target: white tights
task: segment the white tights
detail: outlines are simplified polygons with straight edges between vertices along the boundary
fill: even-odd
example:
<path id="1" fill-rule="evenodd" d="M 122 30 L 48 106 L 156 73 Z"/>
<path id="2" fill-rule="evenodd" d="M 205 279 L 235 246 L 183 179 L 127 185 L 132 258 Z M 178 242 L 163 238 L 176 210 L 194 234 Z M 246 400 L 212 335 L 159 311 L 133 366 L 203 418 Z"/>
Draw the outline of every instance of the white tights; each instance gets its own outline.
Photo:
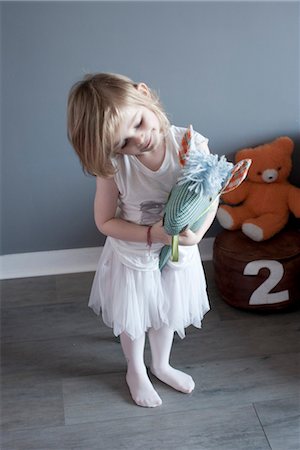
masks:
<path id="1" fill-rule="evenodd" d="M 148 377 L 144 361 L 145 334 L 140 339 L 132 340 L 123 332 L 120 337 L 122 347 L 127 363 L 127 371 L 126 380 L 132 397 L 137 405 L 147 407 L 155 407 L 161 405 L 162 401 L 153 386 Z M 158 379 L 179 391 L 186 393 L 192 392 L 195 386 L 193 379 L 188 375 L 170 366 L 169 361 L 174 332 L 167 327 L 163 327 L 158 330 L 150 329 L 148 333 L 151 351 L 152 360 L 150 370 Z"/>

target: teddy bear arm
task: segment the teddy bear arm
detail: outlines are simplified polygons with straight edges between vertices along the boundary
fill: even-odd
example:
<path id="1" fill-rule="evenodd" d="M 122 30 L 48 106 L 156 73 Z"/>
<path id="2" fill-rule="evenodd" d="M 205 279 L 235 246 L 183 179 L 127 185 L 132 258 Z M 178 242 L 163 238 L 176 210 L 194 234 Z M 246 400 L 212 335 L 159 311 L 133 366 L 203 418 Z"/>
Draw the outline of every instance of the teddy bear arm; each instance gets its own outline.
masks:
<path id="1" fill-rule="evenodd" d="M 246 198 L 248 194 L 249 188 L 248 190 L 249 185 L 247 182 L 243 182 L 242 184 L 232 191 L 224 194 L 220 197 L 224 202 L 232 205 L 236 205 L 244 201 Z"/>
<path id="2" fill-rule="evenodd" d="M 289 208 L 294 215 L 298 218 L 300 217 L 300 189 L 294 186 L 291 186 L 289 190 L 288 200 L 288 204 Z"/>

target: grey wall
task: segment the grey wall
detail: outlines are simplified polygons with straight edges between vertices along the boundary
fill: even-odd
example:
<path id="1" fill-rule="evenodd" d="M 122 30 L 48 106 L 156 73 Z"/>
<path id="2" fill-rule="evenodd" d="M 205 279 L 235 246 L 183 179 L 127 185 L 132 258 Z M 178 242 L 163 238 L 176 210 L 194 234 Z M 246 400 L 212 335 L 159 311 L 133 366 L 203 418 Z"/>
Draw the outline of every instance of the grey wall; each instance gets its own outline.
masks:
<path id="1" fill-rule="evenodd" d="M 83 175 L 79 163 L 66 138 L 66 98 L 70 86 L 87 72 L 106 71 L 123 73 L 138 81 L 143 80 L 158 91 L 173 123 L 183 126 L 192 123 L 195 129 L 210 138 L 210 147 L 213 152 L 233 157 L 235 151 L 242 147 L 262 143 L 283 134 L 291 136 L 297 144 L 291 181 L 300 187 L 300 179 L 294 168 L 300 163 L 299 122 L 299 2 L 221 2 L 6 2 L 2 2 L 2 148 L 3 152 L 2 189 L 2 254 L 85 247 L 101 245 L 104 238 L 97 232 L 93 220 L 94 179 Z M 216 222 L 207 235 L 213 237 L 220 229 Z"/>

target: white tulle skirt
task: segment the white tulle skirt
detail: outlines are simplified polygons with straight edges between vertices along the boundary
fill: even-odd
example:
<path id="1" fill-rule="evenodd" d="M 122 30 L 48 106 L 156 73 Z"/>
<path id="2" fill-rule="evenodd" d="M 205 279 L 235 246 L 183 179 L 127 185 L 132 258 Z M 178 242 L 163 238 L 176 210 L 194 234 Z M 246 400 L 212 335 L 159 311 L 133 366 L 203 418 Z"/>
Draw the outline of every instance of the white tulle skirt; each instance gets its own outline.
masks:
<path id="1" fill-rule="evenodd" d="M 145 249 L 141 252 L 124 251 L 125 244 L 111 238 L 107 238 L 95 275 L 89 301 L 89 305 L 98 316 L 101 311 L 104 323 L 113 329 L 113 333 L 117 336 L 124 332 L 132 339 L 137 339 L 150 328 L 158 329 L 165 325 L 177 332 L 182 339 L 185 335 L 185 328 L 192 325 L 201 329 L 201 322 L 206 312 L 210 310 L 207 294 L 205 277 L 199 253 L 197 246 L 179 246 L 180 257 L 178 263 L 169 262 L 161 272 L 158 267 L 159 248 L 154 248 L 149 255 Z"/>

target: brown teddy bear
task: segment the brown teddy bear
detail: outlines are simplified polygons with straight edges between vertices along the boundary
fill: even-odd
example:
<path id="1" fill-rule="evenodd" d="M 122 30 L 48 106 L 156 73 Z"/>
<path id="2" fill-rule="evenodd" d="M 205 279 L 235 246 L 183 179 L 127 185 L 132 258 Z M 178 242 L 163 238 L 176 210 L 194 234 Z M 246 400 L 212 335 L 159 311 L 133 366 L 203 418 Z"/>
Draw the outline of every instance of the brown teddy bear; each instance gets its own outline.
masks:
<path id="1" fill-rule="evenodd" d="M 294 149 L 294 142 L 288 137 L 279 137 L 273 141 L 253 148 L 245 148 L 236 153 L 236 162 L 249 157 L 252 161 L 247 179 L 235 190 L 221 196 L 226 205 L 219 206 L 217 217 L 220 223 L 225 229 L 232 230 L 242 229 L 243 233 L 255 241 L 262 241 L 270 238 L 278 232 L 287 224 L 290 210 L 298 219 L 300 215 L 300 189 L 290 184 L 287 180 L 292 168 L 291 156 Z"/>

